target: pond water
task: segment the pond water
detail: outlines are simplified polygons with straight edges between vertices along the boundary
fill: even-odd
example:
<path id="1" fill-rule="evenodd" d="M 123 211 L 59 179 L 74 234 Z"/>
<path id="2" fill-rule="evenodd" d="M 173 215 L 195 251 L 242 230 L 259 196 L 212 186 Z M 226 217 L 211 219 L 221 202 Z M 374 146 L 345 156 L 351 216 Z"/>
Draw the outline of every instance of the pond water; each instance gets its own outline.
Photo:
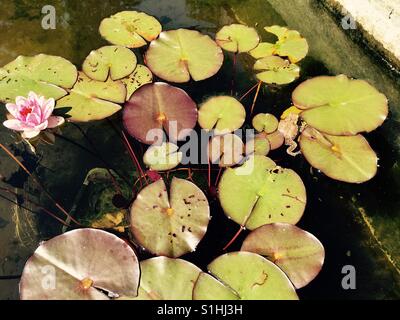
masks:
<path id="1" fill-rule="evenodd" d="M 299 83 L 307 78 L 323 74 L 346 74 L 352 77 L 366 79 L 389 97 L 391 114 L 385 125 L 367 137 L 380 158 L 379 174 L 372 180 L 362 185 L 351 185 L 331 180 L 314 170 L 300 157 L 290 158 L 283 152 L 273 152 L 269 156 L 282 166 L 294 168 L 306 183 L 308 198 L 307 208 L 299 226 L 317 236 L 325 246 L 326 260 L 322 271 L 312 283 L 298 291 L 301 299 L 335 298 L 340 299 L 388 299 L 400 297 L 400 217 L 399 213 L 400 187 L 400 127 L 400 79 L 398 71 L 389 68 L 377 54 L 366 47 L 356 31 L 342 30 L 340 20 L 328 12 L 321 1 L 309 0 L 280 1 L 276 0 L 162 0 L 81 1 L 21 0 L 3 0 L 0 9 L 0 66 L 19 56 L 41 53 L 61 55 L 79 66 L 90 51 L 105 44 L 97 30 L 101 19 L 122 10 L 140 10 L 157 17 L 166 30 L 180 27 L 194 29 L 213 35 L 222 25 L 237 22 L 256 27 L 262 37 L 269 40 L 262 27 L 275 24 L 285 25 L 298 30 L 309 41 L 310 53 L 301 64 L 303 74 L 297 82 L 283 88 L 264 88 L 257 102 L 256 111 L 270 112 L 278 116 L 290 103 L 290 94 Z M 22 146 L 13 144 L 15 137 L 4 128 L 0 128 L 0 142 L 9 146 L 40 179 L 58 201 L 68 209 L 72 207 L 88 170 L 104 165 L 100 160 L 67 140 L 72 140 L 92 150 L 94 145 L 98 152 L 112 166 L 119 169 L 125 177 L 131 177 L 134 169 L 120 139 L 106 121 L 81 125 L 91 141 L 92 145 L 83 137 L 77 127 L 68 124 L 63 130 L 64 139 L 58 138 L 55 146 L 40 146 L 36 157 Z M 18 299 L 18 277 L 26 261 L 40 242 L 62 232 L 60 225 L 44 214 L 33 214 L 26 209 L 34 209 L 25 204 L 26 210 L 19 207 L 0 197 L 0 299 Z M 237 230 L 237 226 L 225 217 L 217 202 L 212 202 L 213 222 L 195 254 L 183 256 L 203 268 L 215 257 L 221 253 L 222 248 Z M 45 208 L 52 208 L 50 203 L 9 158 L 0 153 L 0 186 L 15 189 L 21 195 L 32 194 Z M 197 103 L 214 94 L 230 93 L 232 68 L 232 55 L 225 53 L 225 65 L 216 76 L 203 82 L 181 85 Z M 256 82 L 250 70 L 250 60 L 240 56 L 237 66 L 235 92 L 239 97 Z M 44 31 L 41 26 L 41 8 L 48 4 L 54 5 L 57 12 L 57 29 Z M 353 265 L 357 273 L 357 290 L 344 290 L 341 285 L 342 269 L 344 265 Z M 244 233 L 229 250 L 238 250 Z M 118 125 L 120 120 L 118 115 L 110 119 Z M 243 102 L 247 106 L 251 105 L 252 96 Z M 141 147 L 136 143 L 137 152 L 141 153 Z M 17 279 L 7 279 L 11 274 Z M 0 116 L 3 121 L 5 111 Z"/>

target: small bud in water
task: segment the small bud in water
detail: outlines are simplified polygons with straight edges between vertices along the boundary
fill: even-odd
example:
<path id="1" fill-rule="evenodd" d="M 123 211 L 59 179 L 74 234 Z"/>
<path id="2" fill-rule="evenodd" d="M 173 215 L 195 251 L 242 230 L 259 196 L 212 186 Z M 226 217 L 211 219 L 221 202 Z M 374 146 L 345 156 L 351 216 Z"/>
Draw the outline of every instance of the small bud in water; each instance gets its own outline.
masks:
<path id="1" fill-rule="evenodd" d="M 81 288 L 85 290 L 88 290 L 93 284 L 93 280 L 89 278 L 84 278 L 84 279 L 80 281 Z"/>

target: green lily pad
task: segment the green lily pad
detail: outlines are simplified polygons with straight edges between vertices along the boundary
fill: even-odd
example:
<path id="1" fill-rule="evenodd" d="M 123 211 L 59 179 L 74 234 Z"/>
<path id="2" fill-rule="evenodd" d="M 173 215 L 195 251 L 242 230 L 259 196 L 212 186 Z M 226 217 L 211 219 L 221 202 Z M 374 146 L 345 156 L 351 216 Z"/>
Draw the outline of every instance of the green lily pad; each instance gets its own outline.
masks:
<path id="1" fill-rule="evenodd" d="M 218 299 L 235 300 L 298 300 L 298 297 L 292 284 L 284 272 L 271 262 L 258 254 L 247 252 L 234 252 L 225 254 L 215 259 L 212 263 L 208 265 L 208 270 L 215 280 L 212 279 L 209 275 L 202 273 L 196 283 L 193 293 L 194 300 L 214 300 Z"/>
<path id="2" fill-rule="evenodd" d="M 214 133 L 218 135 L 232 132 L 241 127 L 245 121 L 246 115 L 245 107 L 235 98 L 228 96 L 219 96 L 217 97 L 212 97 L 200 106 L 199 111 L 199 118 L 198 120 L 199 124 L 203 129 L 210 130 L 214 129 Z"/>
<path id="3" fill-rule="evenodd" d="M 246 142 L 246 155 L 252 155 L 250 154 L 265 156 L 268 154 L 271 149 L 271 145 L 266 133 L 262 133 L 258 134 L 252 139 Z"/>
<path id="4" fill-rule="evenodd" d="M 32 57 L 20 56 L 0 69 L 0 101 L 5 103 L 14 102 L 17 96 L 22 96 L 27 97 L 29 92 L 33 91 L 41 97 L 59 99 L 67 94 L 66 89 L 72 88 L 76 81 L 78 76 L 76 67 L 69 61 L 61 57 L 41 54 Z"/>
<path id="5" fill-rule="evenodd" d="M 296 224 L 300 219 L 304 212 L 306 201 L 306 193 L 304 185 L 300 177 L 292 169 L 285 169 L 278 166 L 270 159 L 266 157 L 257 155 L 251 157 L 240 167 L 234 169 L 230 168 L 226 169 L 221 178 L 219 185 L 219 198 L 225 214 L 237 223 L 251 230 L 268 223 L 283 222 L 292 224 Z"/>
<path id="6" fill-rule="evenodd" d="M 388 103 L 387 98 L 364 80 L 357 80 L 351 79 L 344 75 L 340 75 L 335 77 L 325 76 L 318 77 L 305 81 L 296 88 L 293 93 L 293 102 L 297 108 L 304 110 L 300 115 L 309 125 L 322 132 L 333 135 L 353 135 L 363 132 L 368 132 L 372 131 L 381 125 L 385 120 L 388 114 Z"/>
<path id="7" fill-rule="evenodd" d="M 308 52 L 309 47 L 306 39 L 303 38 L 298 32 L 294 30 L 290 30 L 284 27 L 276 26 L 272 26 L 263 28 L 268 32 L 275 34 L 278 38 L 278 40 L 275 44 L 264 42 L 261 43 L 249 53 L 255 58 L 258 59 L 270 56 L 275 55 L 288 58 L 291 63 L 296 63 L 305 58 Z"/>
<path id="8" fill-rule="evenodd" d="M 274 132 L 269 134 L 266 136 L 270 143 L 270 146 L 271 150 L 275 150 L 279 148 L 284 144 L 285 140 L 284 135 L 283 137 L 282 133 L 277 130 L 277 131 Z"/>
<path id="9" fill-rule="evenodd" d="M 99 27 L 99 31 L 103 38 L 113 44 L 124 46 L 130 48 L 137 48 L 146 45 L 146 41 L 149 42 L 157 38 L 161 31 L 162 27 L 158 20 L 152 16 L 146 14 L 146 13 L 134 11 L 122 11 L 108 18 L 103 19 Z"/>
<path id="10" fill-rule="evenodd" d="M 163 180 L 161 179 L 149 185 L 141 191 L 131 207 L 131 230 L 134 236 L 140 244 L 154 254 L 172 257 L 178 257 L 188 252 L 194 251 L 206 232 L 210 217 L 209 207 L 207 199 L 202 191 L 194 184 L 186 180 L 174 177 L 171 182 L 169 195 L 166 186 Z"/>
<path id="11" fill-rule="evenodd" d="M 241 139 L 237 135 L 233 134 L 228 134 L 221 136 L 215 136 L 210 140 L 208 148 L 209 152 L 209 158 L 212 164 L 217 164 L 221 167 L 229 167 L 239 163 L 243 160 L 244 145 Z"/>
<path id="12" fill-rule="evenodd" d="M 256 75 L 259 80 L 268 84 L 275 84 L 280 85 L 287 84 L 292 82 L 298 78 L 300 74 L 300 68 L 295 64 L 293 64 L 288 61 L 276 56 L 270 56 L 257 60 L 254 65 L 254 70 L 261 71 Z"/>
<path id="13" fill-rule="evenodd" d="M 70 107 L 72 109 L 67 112 L 70 121 L 85 122 L 96 120 L 101 120 L 110 116 L 119 111 L 122 107 L 116 103 L 122 103 L 125 101 L 126 93 L 125 85 L 119 81 L 113 81 L 109 79 L 105 82 L 96 81 L 89 78 L 82 71 L 79 74 L 78 80 L 68 95 L 57 101 L 56 108 Z"/>
<path id="14" fill-rule="evenodd" d="M 142 86 L 149 83 L 152 83 L 153 79 L 153 76 L 150 70 L 146 66 L 139 64 L 138 64 L 132 74 L 125 78 L 121 79 L 121 81 L 125 84 L 127 89 L 127 93 L 126 100 L 129 100 L 133 93 Z"/>
<path id="15" fill-rule="evenodd" d="M 105 300 L 121 296 L 129 296 L 136 297 L 138 288 L 140 271 L 137 258 L 133 250 L 123 240 L 112 234 L 101 230 L 91 229 L 77 229 L 65 233 L 42 243 L 27 262 L 24 268 L 20 284 L 20 299 L 26 300 Z"/>
<path id="16" fill-rule="evenodd" d="M 233 24 L 222 27 L 217 33 L 216 36 L 216 41 L 224 50 L 237 53 L 247 52 L 255 48 L 258 44 L 260 40 L 258 33 L 255 29 L 244 25 L 238 24 Z"/>
<path id="17" fill-rule="evenodd" d="M 137 63 L 136 55 L 128 48 L 120 46 L 105 46 L 95 50 L 94 50 L 88 55 L 83 64 L 82 69 L 89 78 L 99 81 L 106 81 L 109 76 L 113 80 L 117 80 L 125 77 L 131 74 L 135 70 Z"/>
<path id="18" fill-rule="evenodd" d="M 325 253 L 323 246 L 315 236 L 293 225 L 280 223 L 275 223 L 262 226 L 253 231 L 247 236 L 242 245 L 241 251 L 253 252 L 264 256 L 282 269 L 289 278 L 296 288 L 301 288 L 308 284 L 317 276 L 321 269 L 324 262 Z"/>
<path id="19" fill-rule="evenodd" d="M 145 260 L 140 263 L 141 275 L 141 279 L 137 297 L 136 300 L 192 300 L 193 287 L 201 271 L 198 267 L 191 263 L 181 259 L 174 259 L 166 257 L 157 257 Z"/>
<path id="20" fill-rule="evenodd" d="M 203 80 L 209 78 L 217 73 L 222 65 L 224 57 L 221 48 L 208 36 L 194 30 L 181 29 L 162 32 L 157 40 L 152 41 L 145 56 L 145 60 L 147 65 L 155 75 L 167 81 L 179 83 L 188 82 L 191 78 L 196 81 Z"/>
<path id="21" fill-rule="evenodd" d="M 182 153 L 178 152 L 179 148 L 178 146 L 172 143 L 165 143 L 165 142 L 160 145 L 156 145 L 150 146 L 148 150 L 145 153 L 143 159 L 144 163 L 152 170 L 159 171 L 163 171 L 172 169 L 179 165 L 182 159 Z"/>
<path id="22" fill-rule="evenodd" d="M 274 116 L 274 115 L 266 113 L 261 113 L 259 114 L 258 114 L 253 118 L 252 123 L 253 127 L 259 132 L 263 132 L 268 133 L 266 134 L 272 133 L 278 129 L 279 120 Z"/>
<path id="23" fill-rule="evenodd" d="M 378 160 L 377 156 L 368 143 L 368 142 L 362 135 L 350 136 L 333 136 L 321 133 L 311 127 L 307 127 L 302 133 L 299 140 L 302 154 L 312 166 L 322 171 L 324 174 L 333 179 L 351 183 L 363 183 L 373 178 L 377 172 L 377 166 Z"/>
<path id="24" fill-rule="evenodd" d="M 165 83 L 157 82 L 152 84 L 147 84 L 139 88 L 125 104 L 123 112 L 123 119 L 124 125 L 130 135 L 131 135 L 141 142 L 148 144 L 162 141 L 163 135 L 162 129 L 164 129 L 172 141 L 178 141 L 182 140 L 189 134 L 190 129 L 195 127 L 197 120 L 197 107 L 195 103 L 186 92 L 181 89 Z"/>

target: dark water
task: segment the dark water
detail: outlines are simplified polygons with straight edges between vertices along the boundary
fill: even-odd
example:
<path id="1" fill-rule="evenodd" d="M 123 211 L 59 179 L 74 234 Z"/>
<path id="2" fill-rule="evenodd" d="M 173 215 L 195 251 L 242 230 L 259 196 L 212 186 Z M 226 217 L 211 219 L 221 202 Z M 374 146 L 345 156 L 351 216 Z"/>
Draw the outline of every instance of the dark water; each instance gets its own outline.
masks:
<path id="1" fill-rule="evenodd" d="M 399 154 L 399 128 L 400 78 L 362 44 L 355 30 L 350 33 L 342 29 L 339 21 L 326 10 L 319 1 L 305 0 L 284 1 L 272 0 L 232 0 L 228 1 L 208 0 L 79 1 L 58 1 L 2 0 L 0 10 L 0 65 L 7 63 L 20 54 L 29 55 L 40 53 L 61 55 L 79 66 L 90 51 L 106 44 L 96 32 L 101 19 L 121 10 L 141 10 L 157 17 L 166 30 L 181 27 L 195 29 L 212 35 L 223 25 L 237 21 L 256 27 L 266 41 L 268 36 L 262 31 L 264 26 L 278 24 L 299 30 L 309 41 L 311 54 L 301 63 L 302 76 L 297 82 L 283 88 L 267 88 L 262 91 L 255 110 L 279 114 L 290 105 L 290 94 L 299 82 L 316 75 L 342 73 L 367 80 L 388 96 L 392 114 L 383 127 L 367 137 L 380 157 L 380 173 L 370 182 L 357 186 L 333 181 L 316 172 L 311 172 L 308 164 L 300 157 L 290 158 L 283 152 L 274 152 L 269 155 L 281 165 L 296 169 L 306 184 L 308 199 L 306 211 L 299 225 L 319 238 L 326 248 L 326 262 L 320 275 L 306 288 L 299 290 L 300 299 L 347 298 L 387 299 L 400 297 L 400 248 L 399 187 L 400 183 Z M 34 170 L 54 196 L 67 208 L 71 208 L 88 170 L 104 165 L 98 158 L 60 138 L 54 147 L 40 146 L 37 157 L 32 156 L 22 145 L 12 146 L 14 138 L 9 131 L 0 128 L 0 142 L 9 145 L 30 169 Z M 0 197 L 0 276 L 20 274 L 27 258 L 40 242 L 61 232 L 60 226 L 43 214 L 34 214 L 18 208 Z M 237 226 L 224 216 L 216 201 L 211 203 L 213 219 L 206 236 L 195 253 L 183 257 L 203 268 L 215 257 L 221 254 L 221 249 L 237 230 Z M 105 121 L 82 126 L 99 153 L 113 166 L 117 168 L 128 178 L 132 175 L 133 167 L 119 138 Z M 225 53 L 225 65 L 216 76 L 206 81 L 181 86 L 199 103 L 213 94 L 230 94 L 232 55 Z M 0 154 L 0 176 L 21 194 L 32 194 L 48 209 L 52 206 L 11 160 Z M 249 69 L 250 60 L 240 56 L 237 67 L 235 92 L 239 96 L 256 82 Z M 57 9 L 57 29 L 46 31 L 41 28 L 41 8 L 49 3 Z M 353 265 L 357 272 L 357 290 L 346 290 L 341 287 L 343 265 Z M 18 280 L 0 280 L 0 299 L 14 299 L 18 297 Z M 87 147 L 93 148 L 73 125 L 63 128 L 64 136 Z M 230 249 L 239 249 L 244 235 Z M 251 104 L 251 97 L 243 102 L 247 107 Z M 111 120 L 118 124 L 120 119 L 116 116 Z M 135 144 L 137 152 L 141 152 L 140 146 Z"/>

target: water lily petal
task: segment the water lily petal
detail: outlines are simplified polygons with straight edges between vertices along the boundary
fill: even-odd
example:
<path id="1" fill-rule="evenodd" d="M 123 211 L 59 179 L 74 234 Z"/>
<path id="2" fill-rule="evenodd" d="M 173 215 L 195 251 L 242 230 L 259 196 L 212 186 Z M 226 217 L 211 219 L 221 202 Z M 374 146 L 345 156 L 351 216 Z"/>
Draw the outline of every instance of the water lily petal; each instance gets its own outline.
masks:
<path id="1" fill-rule="evenodd" d="M 20 107 L 24 106 L 27 102 L 27 98 L 22 96 L 17 96 L 15 102 L 16 100 L 16 104 L 19 108 Z"/>
<path id="2" fill-rule="evenodd" d="M 48 128 L 54 128 L 61 125 L 65 122 L 65 119 L 63 117 L 57 116 L 50 116 L 48 119 Z"/>
<path id="3" fill-rule="evenodd" d="M 31 130 L 27 130 L 22 133 L 22 137 L 25 139 L 30 139 L 35 137 L 39 135 L 41 131 L 42 130 L 32 129 Z"/>
<path id="4" fill-rule="evenodd" d="M 28 95 L 28 99 L 32 101 L 40 100 L 39 99 L 39 98 L 36 94 L 35 92 L 31 91 L 30 91 Z"/>
<path id="5" fill-rule="evenodd" d="M 42 111 L 42 119 L 44 120 L 49 118 L 53 112 L 55 105 L 55 100 L 52 98 L 49 99 L 44 101 L 45 102 L 41 105 Z"/>
<path id="6" fill-rule="evenodd" d="M 38 125 L 34 127 L 34 129 L 42 131 L 48 128 L 48 122 L 46 119 L 45 121 Z"/>
<path id="7" fill-rule="evenodd" d="M 25 123 L 26 121 L 27 126 L 34 127 L 42 123 L 40 116 L 38 114 L 34 113 L 29 113 L 31 114 L 27 115 L 26 119 Z"/>
<path id="8" fill-rule="evenodd" d="M 7 103 L 6 106 L 7 111 L 15 118 L 17 118 L 17 117 L 19 113 L 18 107 L 17 104 L 9 103 Z"/>
<path id="9" fill-rule="evenodd" d="M 3 122 L 3 124 L 6 128 L 17 131 L 23 131 L 27 129 L 26 125 L 22 122 L 16 119 L 11 119 Z"/>

